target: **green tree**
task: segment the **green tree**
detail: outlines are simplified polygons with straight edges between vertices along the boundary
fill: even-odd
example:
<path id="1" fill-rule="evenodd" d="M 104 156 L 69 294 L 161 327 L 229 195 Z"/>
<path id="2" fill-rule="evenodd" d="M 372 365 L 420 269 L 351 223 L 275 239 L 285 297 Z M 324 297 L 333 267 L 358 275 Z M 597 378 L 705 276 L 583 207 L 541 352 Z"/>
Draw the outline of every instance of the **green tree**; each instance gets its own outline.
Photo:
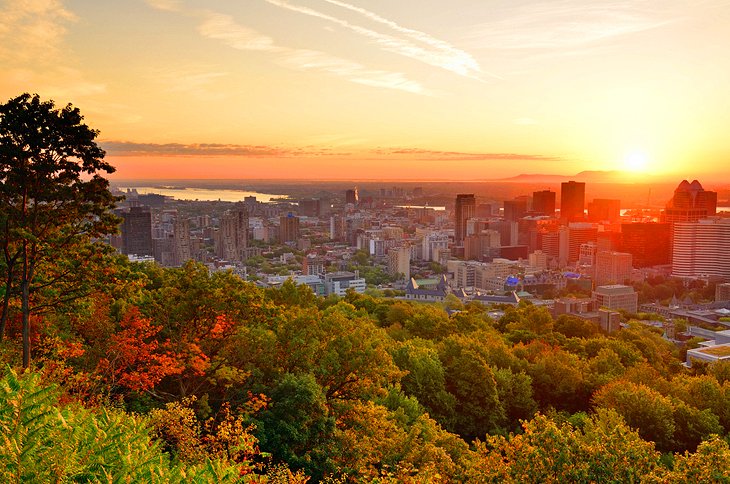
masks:
<path id="1" fill-rule="evenodd" d="M 42 102 L 38 95 L 23 94 L 0 106 L 0 210 L 3 226 L 0 230 L 5 267 L 5 292 L 2 319 L 3 327 L 8 315 L 8 299 L 15 291 L 14 280 L 21 300 L 23 356 L 23 367 L 29 367 L 31 358 L 31 314 L 34 310 L 32 296 L 38 290 L 56 285 L 78 275 L 73 270 L 62 268 L 49 277 L 42 277 L 43 265 L 49 265 L 73 247 L 115 230 L 118 220 L 109 211 L 116 201 L 108 189 L 108 181 L 99 173 L 112 173 L 115 169 L 103 160 L 104 152 L 94 141 L 98 133 L 84 124 L 79 110 L 70 105 L 57 110 L 53 101 Z"/>

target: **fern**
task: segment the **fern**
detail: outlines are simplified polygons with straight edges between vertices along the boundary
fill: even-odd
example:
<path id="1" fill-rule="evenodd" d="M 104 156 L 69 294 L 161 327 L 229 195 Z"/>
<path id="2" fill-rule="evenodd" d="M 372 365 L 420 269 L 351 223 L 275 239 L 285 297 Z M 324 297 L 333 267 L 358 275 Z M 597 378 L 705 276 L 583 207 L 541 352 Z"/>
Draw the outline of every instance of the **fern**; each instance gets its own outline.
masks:
<path id="1" fill-rule="evenodd" d="M 207 461 L 199 465 L 185 467 L 181 464 L 172 462 L 167 454 L 162 451 L 160 443 L 152 438 L 145 418 L 109 408 L 94 412 L 77 405 L 59 408 L 56 387 L 39 385 L 39 375 L 27 374 L 20 376 L 8 368 L 5 376 L 0 381 L 0 483 L 38 482 L 85 482 L 123 484 L 133 483 L 206 482 L 234 483 L 246 480 L 241 478 L 237 467 L 218 461 Z"/>

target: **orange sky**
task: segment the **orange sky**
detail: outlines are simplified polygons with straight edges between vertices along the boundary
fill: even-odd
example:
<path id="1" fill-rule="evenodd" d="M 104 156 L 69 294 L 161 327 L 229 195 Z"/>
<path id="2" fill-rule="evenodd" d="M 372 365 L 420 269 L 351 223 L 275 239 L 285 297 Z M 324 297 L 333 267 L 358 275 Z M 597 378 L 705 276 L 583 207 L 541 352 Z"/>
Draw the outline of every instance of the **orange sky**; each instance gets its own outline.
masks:
<path id="1" fill-rule="evenodd" d="M 7 99 L 26 91 L 80 107 L 90 125 L 100 130 L 100 141 L 118 170 L 116 179 L 146 178 L 491 179 L 526 173 L 575 173 L 585 170 L 631 170 L 683 178 L 728 179 L 730 86 L 730 4 L 722 0 L 553 1 L 509 0 L 425 0 L 420 2 L 313 0 L 266 0 L 205 2 L 201 0 L 152 0 L 129 2 L 94 2 L 90 0 L 0 0 L 0 98 Z"/>

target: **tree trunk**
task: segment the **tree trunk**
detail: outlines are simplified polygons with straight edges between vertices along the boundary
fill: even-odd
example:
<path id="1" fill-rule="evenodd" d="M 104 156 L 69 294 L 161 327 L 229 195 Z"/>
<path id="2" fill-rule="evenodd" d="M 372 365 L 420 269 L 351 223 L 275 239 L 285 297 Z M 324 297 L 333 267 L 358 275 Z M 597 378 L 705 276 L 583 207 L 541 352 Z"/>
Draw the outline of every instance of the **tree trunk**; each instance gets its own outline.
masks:
<path id="1" fill-rule="evenodd" d="M 21 286 L 22 291 L 21 300 L 22 322 L 22 335 L 23 357 L 23 368 L 27 370 L 30 366 L 30 355 L 31 351 L 30 334 L 30 318 L 29 295 L 29 290 L 30 280 L 23 280 Z"/>
<path id="2" fill-rule="evenodd" d="M 28 246 L 26 241 L 23 241 L 23 249 L 22 253 L 23 261 L 21 283 L 21 301 L 22 323 L 22 336 L 23 358 L 23 368 L 27 370 L 30 366 L 30 355 L 31 351 L 30 336 L 30 296 L 31 268 L 29 268 L 28 253 Z"/>
<path id="3" fill-rule="evenodd" d="M 8 268 L 8 277 L 5 288 L 5 292 L 3 300 L 2 313 L 0 316 L 0 342 L 3 341 L 6 329 L 6 325 L 8 317 L 9 310 L 9 306 L 12 278 L 12 273 Z"/>

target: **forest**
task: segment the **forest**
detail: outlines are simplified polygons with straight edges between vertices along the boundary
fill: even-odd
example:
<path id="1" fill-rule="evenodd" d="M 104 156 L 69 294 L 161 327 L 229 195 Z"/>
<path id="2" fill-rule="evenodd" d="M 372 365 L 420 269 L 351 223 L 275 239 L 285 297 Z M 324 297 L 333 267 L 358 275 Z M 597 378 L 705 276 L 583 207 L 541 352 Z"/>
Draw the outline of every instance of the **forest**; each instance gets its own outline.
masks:
<path id="1" fill-rule="evenodd" d="M 105 174 L 113 172 L 75 107 L 61 108 L 26 94 L 0 106 L 0 266 L 2 307 L 0 333 L 0 482 L 380 482 L 730 482 L 730 363 L 682 365 L 681 352 L 658 331 L 635 320 L 609 336 L 592 323 L 569 315 L 553 318 L 547 309 L 523 302 L 491 319 L 485 306 L 451 298 L 443 304 L 424 304 L 351 292 L 344 297 L 316 297 L 308 287 L 287 282 L 279 289 L 262 289 L 229 272 L 214 272 L 194 261 L 176 269 L 129 261 L 99 240 L 118 225 Z"/>
<path id="2" fill-rule="evenodd" d="M 728 438 L 730 427 L 730 364 L 682 366 L 677 349 L 653 329 L 636 322 L 609 336 L 592 324 L 571 316 L 552 317 L 547 310 L 527 303 L 504 308 L 504 316 L 492 321 L 481 304 L 469 304 L 449 314 L 441 304 L 419 304 L 352 293 L 341 299 L 316 297 L 308 287 L 287 282 L 279 289 L 260 289 L 227 272 L 210 273 L 205 266 L 191 262 L 174 270 L 150 264 L 133 264 L 101 249 L 87 280 L 87 295 L 32 315 L 33 371 L 21 372 L 20 317 L 12 310 L 1 347 L 0 426 L 5 437 L 0 454 L 0 481 L 15 482 L 34 475 L 41 481 L 106 480 L 265 482 L 718 482 L 730 480 Z"/>

